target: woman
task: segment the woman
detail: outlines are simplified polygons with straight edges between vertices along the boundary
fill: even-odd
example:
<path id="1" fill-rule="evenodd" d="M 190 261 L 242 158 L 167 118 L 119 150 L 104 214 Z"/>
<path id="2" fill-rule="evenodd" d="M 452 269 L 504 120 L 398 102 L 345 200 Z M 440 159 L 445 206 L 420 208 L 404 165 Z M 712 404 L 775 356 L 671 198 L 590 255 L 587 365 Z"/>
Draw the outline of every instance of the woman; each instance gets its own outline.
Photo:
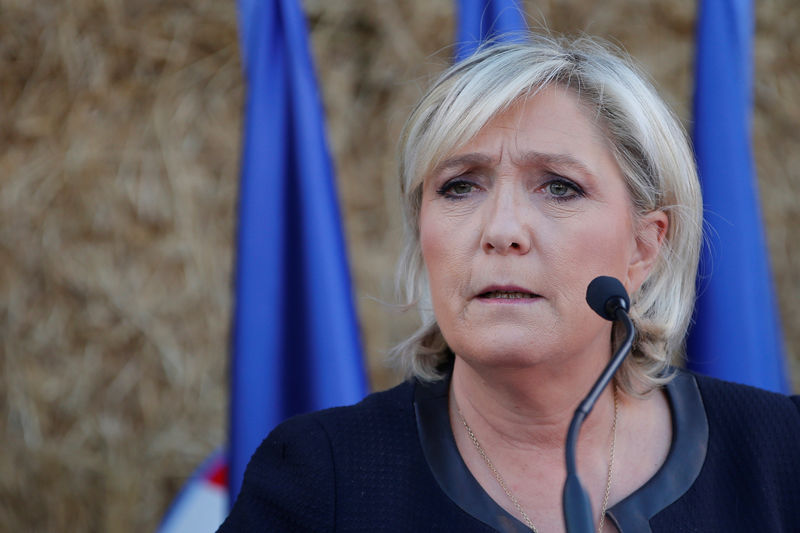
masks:
<path id="1" fill-rule="evenodd" d="M 800 525 L 800 453 L 800 401 L 675 370 L 670 365 L 680 356 L 692 308 L 701 231 L 701 198 L 692 156 L 678 121 L 628 60 L 587 38 L 573 42 L 533 36 L 528 43 L 489 47 L 445 72 L 422 99 L 408 121 L 401 145 L 400 174 L 408 232 L 401 270 L 408 297 L 422 309 L 423 327 L 395 351 L 410 379 L 394 389 L 372 395 L 357 405 L 298 417 L 276 428 L 253 456 L 235 507 L 220 531 L 565 531 L 561 495 L 565 477 L 564 441 L 573 412 L 609 360 L 620 334 L 585 304 L 586 285 L 599 274 L 618 277 L 632 297 L 631 315 L 637 330 L 632 352 L 583 425 L 577 448 L 578 472 L 590 497 L 596 528 L 603 531 L 784 531 Z"/>

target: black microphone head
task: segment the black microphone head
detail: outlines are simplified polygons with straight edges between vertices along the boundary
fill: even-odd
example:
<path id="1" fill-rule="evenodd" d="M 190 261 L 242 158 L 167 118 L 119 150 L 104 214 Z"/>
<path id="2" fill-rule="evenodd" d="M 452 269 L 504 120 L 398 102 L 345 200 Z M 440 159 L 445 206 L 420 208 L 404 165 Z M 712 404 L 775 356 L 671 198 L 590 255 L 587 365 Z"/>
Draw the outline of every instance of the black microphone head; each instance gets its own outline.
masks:
<path id="1" fill-rule="evenodd" d="M 630 308 L 630 301 L 626 290 L 620 281 L 614 277 L 606 276 L 599 276 L 590 282 L 587 288 L 586 299 L 589 306 L 599 315 L 603 318 L 612 321 L 616 319 L 616 312 L 617 308 L 621 308 L 626 311 Z"/>

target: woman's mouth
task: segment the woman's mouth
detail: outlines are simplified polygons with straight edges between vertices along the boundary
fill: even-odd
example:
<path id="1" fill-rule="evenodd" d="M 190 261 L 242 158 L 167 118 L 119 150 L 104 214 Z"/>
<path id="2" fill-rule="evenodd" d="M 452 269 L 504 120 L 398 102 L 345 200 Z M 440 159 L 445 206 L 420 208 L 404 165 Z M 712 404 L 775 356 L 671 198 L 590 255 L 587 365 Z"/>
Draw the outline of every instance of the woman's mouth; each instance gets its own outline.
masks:
<path id="1" fill-rule="evenodd" d="M 477 298 L 486 299 L 529 299 L 536 298 L 539 296 L 530 292 L 514 291 L 499 291 L 490 291 L 479 294 Z"/>

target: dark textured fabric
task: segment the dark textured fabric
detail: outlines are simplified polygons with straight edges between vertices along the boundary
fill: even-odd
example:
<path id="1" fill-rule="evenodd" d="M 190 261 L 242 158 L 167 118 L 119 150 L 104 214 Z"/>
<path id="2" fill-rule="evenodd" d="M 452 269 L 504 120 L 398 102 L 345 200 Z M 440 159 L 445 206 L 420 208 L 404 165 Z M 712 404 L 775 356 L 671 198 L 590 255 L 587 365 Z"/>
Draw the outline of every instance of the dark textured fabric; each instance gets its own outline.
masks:
<path id="1" fill-rule="evenodd" d="M 220 529 L 222 533 L 259 531 L 322 532 L 416 532 L 443 531 L 486 532 L 495 530 L 461 510 L 442 492 L 431 473 L 420 447 L 413 404 L 414 384 L 405 383 L 389 391 L 373 394 L 355 406 L 328 410 L 294 418 L 275 429 L 255 453 L 247 469 L 242 490 L 230 515 Z M 699 477 L 684 495 L 649 520 L 653 532 L 800 531 L 800 400 L 698 376 L 697 380 L 709 422 L 709 450 Z"/>
<path id="2" fill-rule="evenodd" d="M 699 477 L 683 497 L 651 519 L 652 531 L 688 532 L 759 531 L 774 533 L 800 531 L 800 411 L 800 400 L 741 385 L 736 385 L 704 377 L 696 376 L 709 422 L 709 447 L 705 463 Z"/>
<path id="3" fill-rule="evenodd" d="M 240 494 L 230 515 L 219 532 L 360 532 L 495 531 L 465 513 L 444 495 L 429 471 L 418 440 L 413 405 L 413 384 L 405 383 L 389 391 L 371 395 L 355 406 L 328 410 L 294 418 L 275 429 L 261 445 L 248 466 Z"/>

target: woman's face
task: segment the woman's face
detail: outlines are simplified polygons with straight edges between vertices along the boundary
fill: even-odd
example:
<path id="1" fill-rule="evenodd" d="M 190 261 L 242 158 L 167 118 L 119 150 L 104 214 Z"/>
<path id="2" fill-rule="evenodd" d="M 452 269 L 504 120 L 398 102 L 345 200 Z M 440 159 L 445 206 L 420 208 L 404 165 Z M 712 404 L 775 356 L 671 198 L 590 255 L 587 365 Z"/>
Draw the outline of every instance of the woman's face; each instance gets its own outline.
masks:
<path id="1" fill-rule="evenodd" d="M 610 323 L 599 318 L 585 303 L 586 286 L 598 274 L 618 277 L 630 292 L 638 288 L 652 265 L 667 223 L 665 214 L 657 212 L 635 223 L 623 176 L 602 133 L 569 89 L 547 88 L 493 119 L 471 141 L 447 157 L 424 180 L 419 226 L 422 251 L 429 278 L 434 314 L 448 344 L 461 358 L 513 367 L 578 355 L 609 356 Z"/>

